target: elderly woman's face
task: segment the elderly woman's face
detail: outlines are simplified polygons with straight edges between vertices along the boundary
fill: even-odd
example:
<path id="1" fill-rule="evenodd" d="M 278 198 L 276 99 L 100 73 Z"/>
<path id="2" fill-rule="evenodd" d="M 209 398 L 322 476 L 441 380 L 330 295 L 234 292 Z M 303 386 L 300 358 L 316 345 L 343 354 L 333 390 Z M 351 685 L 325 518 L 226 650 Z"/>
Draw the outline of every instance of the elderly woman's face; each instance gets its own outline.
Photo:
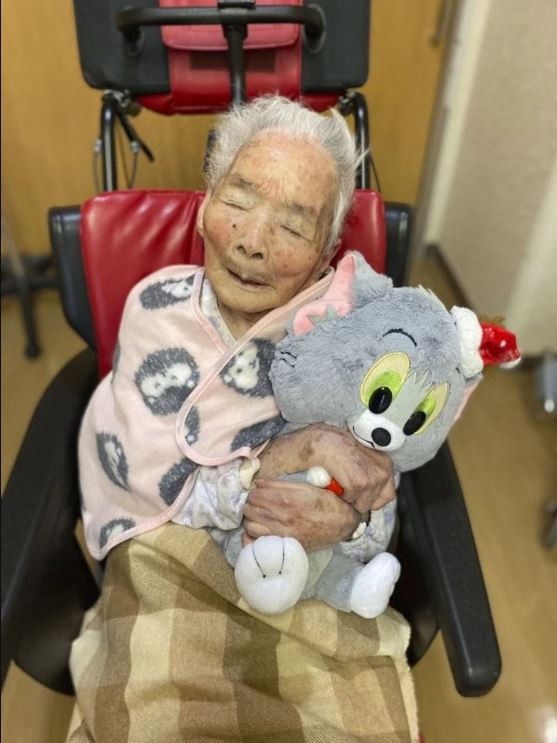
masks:
<path id="1" fill-rule="evenodd" d="M 220 310 L 234 335 L 239 336 L 267 312 L 286 303 L 298 293 L 316 281 L 329 262 L 323 251 L 331 222 L 336 186 L 335 170 L 331 158 L 318 147 L 282 134 L 268 134 L 241 150 L 227 174 L 213 193 L 209 193 L 200 211 L 199 230 L 204 238 L 206 274 L 218 297 Z"/>

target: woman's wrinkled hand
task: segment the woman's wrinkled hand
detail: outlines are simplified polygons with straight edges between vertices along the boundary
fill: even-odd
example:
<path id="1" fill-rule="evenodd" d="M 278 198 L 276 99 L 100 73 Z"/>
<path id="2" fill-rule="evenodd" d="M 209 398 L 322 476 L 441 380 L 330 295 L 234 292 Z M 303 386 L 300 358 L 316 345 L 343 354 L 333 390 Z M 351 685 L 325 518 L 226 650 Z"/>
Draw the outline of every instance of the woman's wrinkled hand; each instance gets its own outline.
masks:
<path id="1" fill-rule="evenodd" d="M 342 487 L 344 491 L 342 499 L 360 513 L 364 514 L 371 510 L 378 510 L 396 497 L 391 461 L 386 455 L 359 444 L 349 432 L 340 428 L 323 424 L 314 424 L 303 429 L 276 439 L 260 454 L 261 468 L 258 476 L 262 479 L 274 479 L 286 473 L 303 471 L 317 465 L 324 467 L 327 471 Z"/>
<path id="2" fill-rule="evenodd" d="M 352 506 L 328 491 L 303 483 L 280 480 L 256 480 L 244 507 L 244 528 L 248 538 L 244 542 L 263 536 L 273 535 L 295 537 L 307 551 L 317 550 L 349 539 L 357 527 L 362 517 Z"/>

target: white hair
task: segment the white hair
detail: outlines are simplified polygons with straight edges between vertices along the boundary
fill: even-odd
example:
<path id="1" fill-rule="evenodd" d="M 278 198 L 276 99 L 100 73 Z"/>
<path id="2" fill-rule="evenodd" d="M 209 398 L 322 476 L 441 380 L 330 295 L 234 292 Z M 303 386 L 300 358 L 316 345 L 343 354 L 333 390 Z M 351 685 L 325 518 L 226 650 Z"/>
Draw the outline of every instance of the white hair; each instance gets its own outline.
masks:
<path id="1" fill-rule="evenodd" d="M 351 205 L 354 192 L 356 171 L 361 158 L 357 150 L 355 140 L 342 116 L 336 110 L 330 109 L 331 116 L 323 116 L 298 103 L 283 97 L 274 95 L 260 97 L 249 103 L 235 106 L 220 118 L 216 128 L 216 137 L 214 145 L 207 158 L 205 174 L 208 188 L 214 190 L 229 170 L 241 149 L 269 132 L 287 133 L 295 138 L 313 142 L 331 157 L 337 173 L 337 190 L 329 237 L 324 249 L 331 251 L 339 239 L 344 222 Z"/>

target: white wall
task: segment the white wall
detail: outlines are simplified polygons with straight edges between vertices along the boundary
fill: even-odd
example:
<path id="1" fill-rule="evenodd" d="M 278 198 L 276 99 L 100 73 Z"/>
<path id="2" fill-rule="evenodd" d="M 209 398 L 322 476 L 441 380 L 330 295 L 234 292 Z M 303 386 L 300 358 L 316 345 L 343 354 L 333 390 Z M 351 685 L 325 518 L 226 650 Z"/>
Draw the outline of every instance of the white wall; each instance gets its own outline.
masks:
<path id="1" fill-rule="evenodd" d="M 528 249 L 517 272 L 515 283 L 512 289 L 506 315 L 507 324 L 519 337 L 523 354 L 537 355 L 546 349 L 557 351 L 557 160 L 556 158 L 550 181 L 531 234 L 527 241 Z"/>
<path id="2" fill-rule="evenodd" d="M 557 2 L 553 0 L 492 0 L 488 3 L 467 0 L 461 14 L 460 37 L 457 28 L 456 73 L 447 77 L 444 93 L 449 93 L 449 114 L 439 142 L 432 142 L 431 184 L 420 206 L 423 225 L 420 244 L 437 243 L 450 268 L 475 310 L 481 314 L 506 316 L 508 326 L 517 330 L 524 353 L 537 354 L 546 349 L 557 350 L 557 238 L 556 234 L 557 192 L 555 185 L 557 162 Z"/>

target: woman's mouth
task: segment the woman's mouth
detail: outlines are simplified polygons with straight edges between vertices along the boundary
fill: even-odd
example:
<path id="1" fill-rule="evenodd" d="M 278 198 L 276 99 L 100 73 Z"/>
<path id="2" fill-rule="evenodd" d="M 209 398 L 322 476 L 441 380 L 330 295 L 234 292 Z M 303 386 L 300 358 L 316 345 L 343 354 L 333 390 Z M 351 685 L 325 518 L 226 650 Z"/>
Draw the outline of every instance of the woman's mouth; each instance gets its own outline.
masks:
<path id="1" fill-rule="evenodd" d="M 267 283 L 258 278 L 253 278 L 249 276 L 243 275 L 232 270 L 228 268 L 228 272 L 235 281 L 239 283 L 244 287 L 256 289 L 264 288 L 268 286 Z"/>

